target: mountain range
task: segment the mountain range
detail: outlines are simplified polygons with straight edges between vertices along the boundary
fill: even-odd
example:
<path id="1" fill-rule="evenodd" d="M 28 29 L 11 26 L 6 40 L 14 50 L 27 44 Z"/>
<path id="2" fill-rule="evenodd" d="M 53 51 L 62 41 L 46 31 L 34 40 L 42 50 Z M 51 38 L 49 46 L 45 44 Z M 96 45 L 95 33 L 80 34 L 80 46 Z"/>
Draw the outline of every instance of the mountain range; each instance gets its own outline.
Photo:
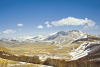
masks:
<path id="1" fill-rule="evenodd" d="M 90 36 L 95 37 L 100 37 L 98 36 L 89 34 L 76 30 L 64 30 L 60 31 L 46 35 L 46 36 L 41 35 L 33 36 L 28 36 L 20 37 L 6 38 L 1 38 L 0 40 L 3 40 L 11 42 L 26 42 L 30 43 L 41 42 L 49 42 L 57 44 L 59 44 L 63 43 L 63 44 L 67 42 L 70 44 L 71 42 L 81 38 L 86 38 Z"/>

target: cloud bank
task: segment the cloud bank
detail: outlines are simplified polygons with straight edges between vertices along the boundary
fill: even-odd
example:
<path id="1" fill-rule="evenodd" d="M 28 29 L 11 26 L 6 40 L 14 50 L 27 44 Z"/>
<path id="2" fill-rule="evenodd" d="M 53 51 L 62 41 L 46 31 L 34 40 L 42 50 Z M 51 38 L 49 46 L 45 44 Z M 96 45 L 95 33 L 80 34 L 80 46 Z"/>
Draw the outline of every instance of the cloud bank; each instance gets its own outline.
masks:
<path id="1" fill-rule="evenodd" d="M 51 22 L 52 25 L 57 26 L 69 25 L 73 25 L 77 26 L 78 25 L 82 25 L 83 27 L 83 24 L 85 29 L 88 28 L 93 28 L 94 27 L 96 23 L 93 21 L 86 18 L 85 19 L 81 19 L 70 17 L 67 18 L 64 18 L 58 21 L 55 21 Z"/>
<path id="2" fill-rule="evenodd" d="M 45 28 L 41 25 L 40 25 L 38 26 L 36 27 L 38 28 Z"/>
<path id="3" fill-rule="evenodd" d="M 9 29 L 10 30 L 3 31 L 3 33 L 7 34 L 11 33 L 15 33 L 16 31 L 17 30 L 13 30 Z"/>

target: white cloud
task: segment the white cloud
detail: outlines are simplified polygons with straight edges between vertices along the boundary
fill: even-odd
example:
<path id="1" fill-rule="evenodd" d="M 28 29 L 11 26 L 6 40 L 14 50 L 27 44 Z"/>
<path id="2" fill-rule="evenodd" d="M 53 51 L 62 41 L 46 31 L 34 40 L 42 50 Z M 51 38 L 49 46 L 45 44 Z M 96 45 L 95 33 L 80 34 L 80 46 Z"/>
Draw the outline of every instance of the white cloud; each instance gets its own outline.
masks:
<path id="1" fill-rule="evenodd" d="M 69 18 L 64 18 L 58 21 L 54 21 L 50 23 L 56 26 L 71 25 L 83 25 L 81 26 L 85 25 L 85 26 L 83 27 L 86 28 L 93 28 L 94 27 L 96 23 L 94 21 L 90 20 L 89 21 L 86 17 L 84 21 L 84 19 L 80 19 L 71 17 L 67 17 Z M 86 25 L 84 24 L 88 24 Z"/>
<path id="2" fill-rule="evenodd" d="M 41 25 L 40 25 L 38 26 L 36 27 L 38 28 L 45 28 Z"/>
<path id="3" fill-rule="evenodd" d="M 23 26 L 23 24 L 16 24 L 19 26 Z"/>
<path id="4" fill-rule="evenodd" d="M 52 25 L 47 24 L 47 27 L 52 27 Z"/>
<path id="5" fill-rule="evenodd" d="M 21 29 L 18 30 L 21 31 Z"/>
<path id="6" fill-rule="evenodd" d="M 15 33 L 16 31 L 17 30 L 13 30 L 9 29 L 10 30 L 3 31 L 3 33 L 7 34 L 11 33 Z"/>
<path id="7" fill-rule="evenodd" d="M 88 29 L 89 28 L 88 24 L 87 26 L 84 26 L 84 29 Z"/>
<path id="8" fill-rule="evenodd" d="M 1 31 L 0 33 L 1 35 Z"/>
<path id="9" fill-rule="evenodd" d="M 46 23 L 45 21 L 45 24 L 49 24 L 48 20 Z"/>
<path id="10" fill-rule="evenodd" d="M 88 22 L 87 24 L 89 25 L 85 25 L 84 28 L 84 29 L 93 28 L 94 27 L 96 23 L 92 21 L 93 22 Z"/>
<path id="11" fill-rule="evenodd" d="M 95 26 L 95 28 L 98 28 L 98 26 Z"/>
<path id="12" fill-rule="evenodd" d="M 44 23 L 47 24 L 47 27 L 52 27 L 52 25 L 50 25 L 48 21 Z"/>

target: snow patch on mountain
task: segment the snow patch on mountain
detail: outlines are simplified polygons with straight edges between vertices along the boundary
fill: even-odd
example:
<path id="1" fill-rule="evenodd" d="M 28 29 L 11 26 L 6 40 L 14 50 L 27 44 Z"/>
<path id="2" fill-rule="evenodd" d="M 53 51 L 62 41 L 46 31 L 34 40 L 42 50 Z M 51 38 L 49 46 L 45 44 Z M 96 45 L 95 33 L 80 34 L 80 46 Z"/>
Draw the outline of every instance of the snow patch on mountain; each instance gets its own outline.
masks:
<path id="1" fill-rule="evenodd" d="M 100 50 L 100 41 L 96 42 L 85 43 L 85 42 L 79 46 L 76 50 L 68 54 L 72 56 L 71 60 L 76 60 L 90 54 L 91 53 L 93 53 L 99 50 Z"/>
<path id="2" fill-rule="evenodd" d="M 16 37 L 8 39 L 9 41 L 16 40 L 14 41 L 25 42 L 34 42 L 38 41 L 43 40 L 43 37 L 45 36 L 39 35 L 35 36 L 28 36 L 20 37 Z"/>
<path id="3" fill-rule="evenodd" d="M 86 46 L 84 46 L 88 43 L 84 43 L 82 44 L 73 52 L 72 52 L 68 54 L 72 56 L 71 60 L 76 60 L 87 55 L 88 55 L 89 50 L 84 51 L 84 50 Z"/>
<path id="4" fill-rule="evenodd" d="M 50 33 L 48 36 L 45 40 L 53 40 L 57 38 L 57 37 L 62 35 L 63 36 L 67 35 L 73 32 L 80 32 L 77 30 L 62 30 L 64 31 L 60 31 L 53 34 L 51 35 Z"/>

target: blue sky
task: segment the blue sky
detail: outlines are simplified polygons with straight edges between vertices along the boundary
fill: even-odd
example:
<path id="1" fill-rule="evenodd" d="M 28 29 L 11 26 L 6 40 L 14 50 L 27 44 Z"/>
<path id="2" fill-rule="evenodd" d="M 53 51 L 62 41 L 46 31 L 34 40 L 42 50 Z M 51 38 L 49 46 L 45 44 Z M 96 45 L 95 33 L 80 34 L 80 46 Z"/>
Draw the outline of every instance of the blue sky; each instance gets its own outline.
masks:
<path id="1" fill-rule="evenodd" d="M 8 37 L 6 38 L 14 37 L 27 36 L 42 35 L 46 35 L 50 33 L 56 32 L 62 30 L 71 30 L 73 29 L 82 31 L 88 33 L 98 35 L 100 34 L 100 0 L 0 0 L 0 37 Z"/>

